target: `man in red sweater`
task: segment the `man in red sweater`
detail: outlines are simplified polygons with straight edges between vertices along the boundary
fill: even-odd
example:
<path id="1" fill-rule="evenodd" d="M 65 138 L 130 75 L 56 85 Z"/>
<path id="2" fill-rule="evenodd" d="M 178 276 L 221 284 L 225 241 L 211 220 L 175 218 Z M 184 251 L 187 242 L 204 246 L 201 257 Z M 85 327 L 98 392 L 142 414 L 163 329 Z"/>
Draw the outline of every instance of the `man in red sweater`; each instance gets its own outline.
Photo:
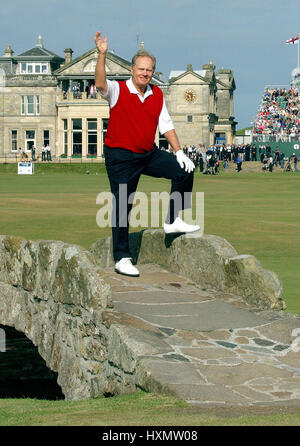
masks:
<path id="1" fill-rule="evenodd" d="M 128 218 L 132 206 L 129 202 L 128 197 L 135 192 L 141 174 L 149 175 L 157 178 L 167 178 L 172 180 L 171 193 L 180 197 L 180 210 L 172 198 L 170 200 L 167 219 L 164 228 L 165 233 L 188 233 L 200 230 L 199 226 L 186 224 L 178 215 L 179 211 L 191 206 L 191 195 L 193 184 L 193 177 L 194 163 L 185 155 L 180 146 L 173 124 L 166 107 L 162 92 L 157 86 L 150 84 L 155 68 L 156 59 L 151 54 L 143 50 L 138 51 L 132 60 L 131 72 L 132 76 L 130 80 L 117 82 L 106 79 L 105 59 L 108 48 L 107 37 L 103 39 L 98 31 L 95 35 L 95 42 L 98 52 L 98 59 L 95 72 L 95 84 L 102 97 L 108 100 L 110 108 L 110 117 L 104 145 L 105 162 L 112 193 L 115 197 L 114 208 L 115 220 L 112 225 L 113 249 L 115 264 L 115 271 L 121 274 L 132 276 L 139 276 L 139 271 L 132 263 L 128 242 L 128 235 L 129 225 Z M 175 152 L 175 156 L 157 148 L 154 142 L 157 126 Z"/>

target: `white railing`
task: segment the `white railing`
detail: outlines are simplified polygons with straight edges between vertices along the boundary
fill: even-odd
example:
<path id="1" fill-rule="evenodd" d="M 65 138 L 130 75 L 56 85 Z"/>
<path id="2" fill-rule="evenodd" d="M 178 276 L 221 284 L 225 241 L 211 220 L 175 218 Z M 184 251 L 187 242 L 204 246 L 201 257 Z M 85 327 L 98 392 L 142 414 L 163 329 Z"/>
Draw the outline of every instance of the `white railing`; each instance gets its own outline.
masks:
<path id="1" fill-rule="evenodd" d="M 278 135 L 258 134 L 253 134 L 252 137 L 252 142 L 282 142 L 299 143 L 300 141 L 300 135 L 293 136 L 289 135 L 284 135 L 276 134 Z"/>
<path id="2" fill-rule="evenodd" d="M 72 156 L 61 156 L 51 155 L 51 161 L 47 160 L 43 161 L 41 154 L 38 154 L 33 161 L 45 164 L 50 163 L 100 163 L 104 162 L 104 158 L 102 155 L 92 156 L 93 157 L 85 156 L 86 157 L 76 155 Z M 21 158 L 18 153 L 5 153 L 0 155 L 0 163 L 4 164 L 9 163 L 15 163 L 23 161 L 32 161 L 32 158 L 30 153 L 27 154 L 28 158 Z"/>
<path id="3" fill-rule="evenodd" d="M 100 100 L 105 102 L 105 101 L 97 91 L 91 98 L 90 94 L 85 93 L 87 92 L 79 92 L 75 95 L 74 92 L 68 92 L 58 91 L 56 94 L 57 100 L 58 102 L 69 101 L 78 101 L 83 100 L 87 101 Z"/>

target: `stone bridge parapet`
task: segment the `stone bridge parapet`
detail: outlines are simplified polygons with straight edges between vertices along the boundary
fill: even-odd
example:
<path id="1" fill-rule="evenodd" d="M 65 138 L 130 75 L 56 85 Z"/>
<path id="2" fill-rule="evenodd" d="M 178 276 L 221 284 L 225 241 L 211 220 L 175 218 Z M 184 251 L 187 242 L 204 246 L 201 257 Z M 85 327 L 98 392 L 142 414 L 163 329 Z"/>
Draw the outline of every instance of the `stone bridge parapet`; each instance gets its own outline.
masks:
<path id="1" fill-rule="evenodd" d="M 51 370 L 58 373 L 58 383 L 67 399 L 84 399 L 105 392 L 106 384 L 104 371 L 105 367 L 107 343 L 107 331 L 102 322 L 102 312 L 112 306 L 110 285 L 105 282 L 101 276 L 101 271 L 94 263 L 93 257 L 89 252 L 78 246 L 70 245 L 57 241 L 27 241 L 21 238 L 0 235 L 0 323 L 14 328 L 24 333 L 38 348 L 39 353 Z"/>
<path id="2" fill-rule="evenodd" d="M 122 393 L 142 388 L 150 392 L 165 388 L 144 365 L 152 355 L 165 355 L 171 350 L 162 337 L 162 331 L 155 325 L 147 324 L 141 317 L 115 309 L 110 281 L 106 276 L 113 280 L 112 242 L 110 237 L 99 240 L 88 250 L 76 245 L 70 245 L 60 241 L 30 241 L 16 237 L 2 235 L 0 239 L 0 324 L 12 327 L 24 333 L 34 344 L 50 369 L 58 374 L 58 382 L 66 399 L 84 399 L 104 394 Z M 275 273 L 264 269 L 255 257 L 241 255 L 224 239 L 213 235 L 196 236 L 165 237 L 163 230 L 148 230 L 129 235 L 134 258 L 140 264 L 160 265 L 169 271 L 187 278 L 195 283 L 199 290 L 207 288 L 240 296 L 246 305 L 261 310 L 281 310 L 285 308 L 280 281 Z M 136 300 L 138 288 L 124 289 L 127 294 L 133 291 Z M 161 299 L 159 288 L 157 298 Z M 169 327 L 164 332 L 172 331 Z"/>

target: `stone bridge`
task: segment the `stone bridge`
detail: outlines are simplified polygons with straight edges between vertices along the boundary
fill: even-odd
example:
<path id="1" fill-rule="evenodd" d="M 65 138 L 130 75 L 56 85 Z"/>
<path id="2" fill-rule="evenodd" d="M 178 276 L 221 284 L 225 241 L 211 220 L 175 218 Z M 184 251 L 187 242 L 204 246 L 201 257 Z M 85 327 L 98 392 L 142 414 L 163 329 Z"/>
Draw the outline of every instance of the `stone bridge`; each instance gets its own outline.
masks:
<path id="1" fill-rule="evenodd" d="M 246 405 L 278 402 L 284 393 L 289 400 L 299 402 L 300 363 L 293 357 L 291 329 L 300 327 L 300 318 L 285 314 L 281 284 L 276 274 L 263 268 L 254 256 L 239 255 L 225 239 L 210 235 L 198 235 L 165 236 L 162 230 L 148 230 L 130 235 L 131 248 L 142 272 L 140 278 L 128 278 L 113 273 L 111 237 L 99 240 L 88 250 L 58 241 L 31 241 L 9 236 L 0 236 L 0 324 L 11 327 L 25 334 L 38 349 L 48 368 L 58 374 L 58 382 L 66 399 L 83 399 L 104 394 L 111 395 L 135 391 L 139 388 L 149 391 L 170 392 L 189 401 L 201 404 L 229 404 Z M 269 380 L 269 390 L 262 391 L 263 379 Z M 252 380 L 260 379 L 255 388 L 251 387 Z M 277 337 L 280 326 L 284 335 Z M 212 374 L 213 363 L 218 365 Z"/>

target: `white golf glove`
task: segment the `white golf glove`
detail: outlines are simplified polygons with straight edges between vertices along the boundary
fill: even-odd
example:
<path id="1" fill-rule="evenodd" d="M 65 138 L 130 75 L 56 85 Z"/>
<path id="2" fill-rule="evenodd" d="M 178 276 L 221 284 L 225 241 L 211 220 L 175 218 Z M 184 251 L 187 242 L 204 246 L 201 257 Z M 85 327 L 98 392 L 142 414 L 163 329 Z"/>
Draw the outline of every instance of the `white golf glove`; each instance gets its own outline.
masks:
<path id="1" fill-rule="evenodd" d="M 183 151 L 183 150 L 180 149 L 175 153 L 177 160 L 181 167 L 182 168 L 184 168 L 186 172 L 190 173 L 191 172 L 194 170 L 195 166 L 191 159 L 186 156 Z"/>

